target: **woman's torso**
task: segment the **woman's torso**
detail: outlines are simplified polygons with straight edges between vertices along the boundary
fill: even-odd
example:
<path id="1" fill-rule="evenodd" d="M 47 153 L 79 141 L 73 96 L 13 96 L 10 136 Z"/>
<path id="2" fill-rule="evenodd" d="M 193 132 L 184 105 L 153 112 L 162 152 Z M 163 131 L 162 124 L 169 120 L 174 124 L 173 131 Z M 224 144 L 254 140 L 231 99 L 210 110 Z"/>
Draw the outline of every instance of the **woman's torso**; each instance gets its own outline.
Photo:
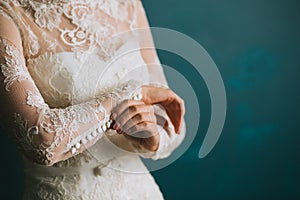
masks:
<path id="1" fill-rule="evenodd" d="M 8 13 L 18 27 L 22 36 L 24 54 L 29 71 L 47 104 L 51 107 L 65 107 L 87 101 L 104 88 L 112 88 L 118 83 L 133 79 L 142 82 L 148 82 L 148 71 L 139 51 L 138 36 L 133 31 L 136 27 L 138 7 L 136 0 L 76 0 L 72 1 L 58 0 L 0 0 L 2 12 Z M 76 156 L 58 163 L 51 167 L 46 167 L 33 164 L 24 158 L 24 166 L 26 185 L 23 199 L 161 199 L 162 196 L 157 185 L 138 156 L 130 151 L 133 147 L 126 140 L 110 131 L 91 148 Z"/>

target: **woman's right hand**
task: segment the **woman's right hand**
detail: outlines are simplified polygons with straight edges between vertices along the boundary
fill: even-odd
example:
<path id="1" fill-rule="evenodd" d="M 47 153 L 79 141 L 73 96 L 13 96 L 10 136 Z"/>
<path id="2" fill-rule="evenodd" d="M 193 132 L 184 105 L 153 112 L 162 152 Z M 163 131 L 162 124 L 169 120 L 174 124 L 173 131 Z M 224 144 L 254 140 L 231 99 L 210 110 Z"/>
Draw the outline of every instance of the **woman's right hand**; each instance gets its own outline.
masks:
<path id="1" fill-rule="evenodd" d="M 175 93 L 171 90 L 167 88 L 164 88 L 152 86 L 143 86 L 142 89 L 142 101 L 146 104 L 160 104 L 165 110 L 171 121 L 174 126 L 175 130 L 176 133 L 179 134 L 181 125 L 182 125 L 185 112 L 185 108 L 183 99 L 182 99 Z"/>

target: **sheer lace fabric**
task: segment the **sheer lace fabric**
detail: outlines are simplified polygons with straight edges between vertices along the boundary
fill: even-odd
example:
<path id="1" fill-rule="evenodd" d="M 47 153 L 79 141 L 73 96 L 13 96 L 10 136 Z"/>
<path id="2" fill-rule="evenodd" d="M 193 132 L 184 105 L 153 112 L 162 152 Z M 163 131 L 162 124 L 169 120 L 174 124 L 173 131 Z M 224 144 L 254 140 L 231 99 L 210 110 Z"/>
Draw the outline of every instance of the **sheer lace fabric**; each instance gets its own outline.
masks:
<path id="1" fill-rule="evenodd" d="M 167 85 L 161 69 L 153 70 L 147 62 L 160 64 L 154 52 L 130 51 L 141 47 L 141 41 L 134 29 L 148 26 L 143 8 L 140 2 L 135 0 L 76 0 L 72 1 L 56 0 L 0 0 L 0 57 L 1 71 L 0 75 L 1 95 L 1 121 L 18 146 L 23 157 L 26 182 L 24 199 L 163 199 L 158 187 L 138 156 L 156 159 L 166 157 L 177 147 L 184 137 L 184 133 L 178 136 L 173 133 L 172 126 L 162 128 L 160 146 L 158 152 L 147 152 L 136 147 L 123 137 L 108 129 L 111 109 L 123 100 L 132 98 L 138 94 L 140 85 L 153 81 Z M 157 113 L 167 120 L 169 120 L 165 113 L 157 107 Z"/>

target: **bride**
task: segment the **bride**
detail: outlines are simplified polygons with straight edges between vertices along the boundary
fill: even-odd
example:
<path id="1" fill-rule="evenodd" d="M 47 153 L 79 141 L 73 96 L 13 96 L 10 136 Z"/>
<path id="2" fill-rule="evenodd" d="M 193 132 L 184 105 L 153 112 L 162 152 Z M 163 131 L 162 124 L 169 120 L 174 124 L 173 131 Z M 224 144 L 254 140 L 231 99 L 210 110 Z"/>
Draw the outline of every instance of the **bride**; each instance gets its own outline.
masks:
<path id="1" fill-rule="evenodd" d="M 42 199 L 66 199 L 70 200 L 85 199 L 91 200 L 108 199 L 135 199 L 163 199 L 160 189 L 143 163 L 141 157 L 155 160 L 167 157 L 183 140 L 185 134 L 184 119 L 184 104 L 181 98 L 169 89 L 153 45 L 148 23 L 142 4 L 139 0 L 0 0 L 0 84 L 1 124 L 16 143 L 22 156 L 25 178 L 25 188 L 23 199 L 33 200 Z"/>

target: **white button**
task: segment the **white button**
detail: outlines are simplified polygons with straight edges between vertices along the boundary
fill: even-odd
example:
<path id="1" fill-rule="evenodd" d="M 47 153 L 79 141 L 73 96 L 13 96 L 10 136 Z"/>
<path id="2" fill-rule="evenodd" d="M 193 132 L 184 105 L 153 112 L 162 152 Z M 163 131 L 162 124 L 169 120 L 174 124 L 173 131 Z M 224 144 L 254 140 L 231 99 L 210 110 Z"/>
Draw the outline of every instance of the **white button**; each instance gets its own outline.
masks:
<path id="1" fill-rule="evenodd" d="M 74 147 L 72 147 L 71 152 L 73 154 L 77 153 L 76 152 L 76 148 Z"/>
<path id="2" fill-rule="evenodd" d="M 109 120 L 107 123 L 106 121 L 106 127 L 109 128 L 110 128 L 111 123 L 110 122 Z"/>
<path id="3" fill-rule="evenodd" d="M 84 138 L 81 140 L 82 144 L 86 144 L 87 142 L 88 141 Z"/>
<path id="4" fill-rule="evenodd" d="M 75 147 L 78 149 L 80 148 L 80 143 L 78 143 L 80 142 L 76 143 Z"/>
<path id="5" fill-rule="evenodd" d="M 93 137 L 96 137 L 97 136 L 97 132 L 95 131 L 92 132 Z"/>
<path id="6" fill-rule="evenodd" d="M 106 125 L 102 125 L 101 128 L 103 131 L 104 133 L 107 129 Z"/>
<path id="7" fill-rule="evenodd" d="M 87 140 L 91 141 L 93 139 L 92 135 L 88 134 L 90 135 L 87 135 Z"/>
<path id="8" fill-rule="evenodd" d="M 103 133 L 102 129 L 100 127 L 95 130 L 100 134 Z"/>

